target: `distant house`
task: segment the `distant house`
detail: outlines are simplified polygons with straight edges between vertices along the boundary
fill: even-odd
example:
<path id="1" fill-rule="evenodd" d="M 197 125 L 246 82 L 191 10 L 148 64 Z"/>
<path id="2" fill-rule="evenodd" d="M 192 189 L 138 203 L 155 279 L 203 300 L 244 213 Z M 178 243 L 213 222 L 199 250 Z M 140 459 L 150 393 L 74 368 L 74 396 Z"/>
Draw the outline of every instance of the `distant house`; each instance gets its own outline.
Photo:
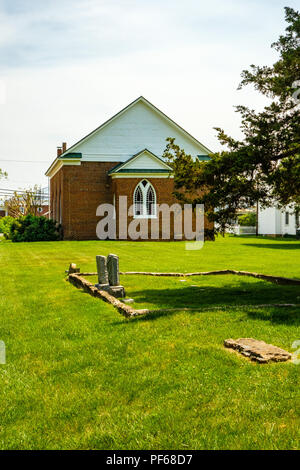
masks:
<path id="1" fill-rule="evenodd" d="M 36 215 L 39 216 L 43 216 L 47 217 L 49 214 L 49 206 L 48 204 L 44 204 L 40 206 L 37 209 L 37 211 Z"/>
<path id="2" fill-rule="evenodd" d="M 297 228 L 299 228 L 299 212 L 298 214 L 294 212 L 292 207 L 290 206 L 283 209 L 279 209 L 275 207 L 267 208 L 263 209 L 259 206 L 258 215 L 258 234 L 261 235 L 279 236 L 290 235 L 296 235 Z"/>
<path id="3" fill-rule="evenodd" d="M 0 205 L 0 218 L 1 218 L 7 215 L 7 211 L 4 205 Z"/>
<path id="4" fill-rule="evenodd" d="M 49 213 L 49 205 L 47 204 L 40 204 L 42 205 L 36 207 L 35 209 L 31 209 L 31 213 L 36 216 L 43 216 L 48 217 Z M 20 215 L 20 214 L 16 215 L 15 211 L 11 211 L 8 207 L 3 206 L 3 216 L 7 215 L 13 217 L 19 217 Z M 25 215 L 29 212 L 26 212 L 24 207 L 20 207 L 21 216 L 22 215 Z M 1 205 L 0 207 L 0 218 L 1 216 Z"/>
<path id="5" fill-rule="evenodd" d="M 30 211 L 25 211 L 24 207 L 22 207 L 20 208 L 22 215 L 26 215 L 30 212 L 30 214 L 31 214 L 38 217 L 40 216 L 44 216 L 48 218 L 49 214 L 49 206 L 46 204 L 42 204 L 40 205 L 30 209 Z M 11 215 L 12 217 L 16 217 L 15 216 L 14 214 L 9 212 L 9 209 L 8 211 L 8 215 Z"/>
<path id="6" fill-rule="evenodd" d="M 96 214 L 97 206 L 106 203 L 113 204 L 115 208 L 115 219 L 119 221 L 119 196 L 127 196 L 129 205 L 134 207 L 133 217 L 128 216 L 128 223 L 134 218 L 147 219 L 156 218 L 155 206 L 164 203 L 171 205 L 178 200 L 173 197 L 174 183 L 171 167 L 162 159 L 167 137 L 174 137 L 177 144 L 195 159 L 206 160 L 211 152 L 201 143 L 143 97 L 139 98 L 68 149 L 65 143 L 58 150 L 57 156 L 46 173 L 50 181 L 50 216 L 63 225 L 64 239 L 96 239 L 96 226 L 100 219 Z M 213 225 L 205 221 L 205 228 L 212 229 Z M 116 238 L 121 238 L 117 229 Z"/>

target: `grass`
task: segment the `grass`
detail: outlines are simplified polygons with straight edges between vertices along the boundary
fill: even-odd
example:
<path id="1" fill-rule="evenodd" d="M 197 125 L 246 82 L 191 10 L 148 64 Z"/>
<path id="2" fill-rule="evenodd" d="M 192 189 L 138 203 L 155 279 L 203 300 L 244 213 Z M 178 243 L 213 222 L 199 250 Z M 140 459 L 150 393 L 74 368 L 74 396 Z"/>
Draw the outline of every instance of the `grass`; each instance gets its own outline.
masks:
<path id="1" fill-rule="evenodd" d="M 113 253 L 120 255 L 120 270 L 178 271 L 183 272 L 230 268 L 300 278 L 299 265 L 300 241 L 229 237 L 208 243 L 199 251 L 185 251 L 185 243 L 131 242 L 60 242 L 17 244 L 0 241 L 0 339 L 6 343 L 7 363 L 0 366 L 0 449 L 299 449 L 299 366 L 292 363 L 258 365 L 223 348 L 225 338 L 253 337 L 267 341 L 291 351 L 292 342 L 299 339 L 300 308 L 232 308 L 236 305 L 270 303 L 294 303 L 300 295 L 298 286 L 276 286 L 256 279 L 232 276 L 193 278 L 183 282 L 176 278 L 122 277 L 127 293 L 135 299 L 134 307 L 168 308 L 199 307 L 199 311 L 158 312 L 128 321 L 119 315 L 114 308 L 76 289 L 65 281 L 65 270 L 70 262 L 75 262 L 85 271 L 95 271 L 95 255 Z M 229 305 L 218 310 L 200 311 L 200 307 L 220 306 Z"/>

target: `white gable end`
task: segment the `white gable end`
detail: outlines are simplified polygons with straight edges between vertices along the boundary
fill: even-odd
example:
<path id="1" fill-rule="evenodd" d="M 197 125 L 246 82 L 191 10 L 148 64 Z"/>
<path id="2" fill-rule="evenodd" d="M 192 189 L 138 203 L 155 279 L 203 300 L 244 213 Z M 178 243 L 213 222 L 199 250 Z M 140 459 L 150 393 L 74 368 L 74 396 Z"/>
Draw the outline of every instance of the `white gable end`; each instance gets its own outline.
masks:
<path id="1" fill-rule="evenodd" d="M 165 149 L 167 136 L 176 138 L 176 143 L 188 153 L 195 157 L 200 154 L 208 154 L 207 149 L 166 117 L 153 109 L 151 104 L 146 101 L 139 99 L 126 109 L 105 124 L 81 142 L 69 149 L 70 152 L 77 152 L 82 153 L 82 161 L 116 161 L 121 162 L 125 161 L 133 155 L 139 152 L 141 148 L 146 148 L 155 154 L 161 157 Z M 142 166 L 146 161 L 140 160 Z M 157 163 L 152 162 L 153 165 L 157 165 Z"/>
<path id="2" fill-rule="evenodd" d="M 133 169 L 135 170 L 139 169 L 142 170 L 146 169 L 157 170 L 164 170 L 168 168 L 165 164 L 158 159 L 153 156 L 149 153 L 149 152 L 145 151 L 140 154 L 134 159 L 130 160 L 126 165 L 126 163 L 121 167 L 124 169 L 129 170 Z"/>

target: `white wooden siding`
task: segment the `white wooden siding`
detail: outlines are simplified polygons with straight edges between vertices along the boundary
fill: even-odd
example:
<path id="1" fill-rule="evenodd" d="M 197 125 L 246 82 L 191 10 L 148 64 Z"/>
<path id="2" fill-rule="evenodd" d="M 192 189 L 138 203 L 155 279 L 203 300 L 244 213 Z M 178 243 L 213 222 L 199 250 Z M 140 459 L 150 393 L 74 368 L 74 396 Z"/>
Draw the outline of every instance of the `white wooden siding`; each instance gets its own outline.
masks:
<path id="1" fill-rule="evenodd" d="M 281 236 L 285 234 L 294 235 L 296 234 L 296 218 L 294 213 L 292 207 L 288 207 L 282 210 L 278 209 L 274 207 L 263 209 L 259 208 L 258 222 L 259 234 L 264 235 L 264 234 L 277 235 L 281 235 Z M 290 213 L 289 218 L 289 224 L 285 224 L 285 212 L 287 211 Z"/>
<path id="2" fill-rule="evenodd" d="M 151 169 L 162 170 L 166 169 L 166 166 L 161 162 L 157 159 L 153 157 L 149 154 L 149 153 L 145 152 L 141 154 L 137 157 L 138 158 L 133 159 L 123 166 L 124 170 L 126 167 L 126 170 L 131 169 Z"/>
<path id="3" fill-rule="evenodd" d="M 76 147 L 76 152 L 82 153 L 82 161 L 125 161 L 133 155 L 146 148 L 155 154 L 161 157 L 166 146 L 166 137 L 175 137 L 176 143 L 188 153 L 195 157 L 199 154 L 204 154 L 206 153 L 200 144 L 198 145 L 165 118 L 161 116 L 152 109 L 145 102 L 139 101 L 137 103 L 122 114 L 102 128 L 87 140 Z"/>

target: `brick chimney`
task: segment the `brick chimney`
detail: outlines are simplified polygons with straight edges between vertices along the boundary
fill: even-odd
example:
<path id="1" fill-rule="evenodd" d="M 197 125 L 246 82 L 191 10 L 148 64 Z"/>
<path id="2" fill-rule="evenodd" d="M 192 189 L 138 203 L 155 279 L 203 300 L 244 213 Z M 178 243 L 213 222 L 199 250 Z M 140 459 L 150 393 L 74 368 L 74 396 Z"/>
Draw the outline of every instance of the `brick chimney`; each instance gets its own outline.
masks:
<path id="1" fill-rule="evenodd" d="M 64 153 L 67 149 L 67 144 L 68 143 L 64 142 L 62 144 L 62 153 Z"/>
<path id="2" fill-rule="evenodd" d="M 57 157 L 59 157 L 62 153 L 62 148 L 61 147 L 57 147 Z"/>

